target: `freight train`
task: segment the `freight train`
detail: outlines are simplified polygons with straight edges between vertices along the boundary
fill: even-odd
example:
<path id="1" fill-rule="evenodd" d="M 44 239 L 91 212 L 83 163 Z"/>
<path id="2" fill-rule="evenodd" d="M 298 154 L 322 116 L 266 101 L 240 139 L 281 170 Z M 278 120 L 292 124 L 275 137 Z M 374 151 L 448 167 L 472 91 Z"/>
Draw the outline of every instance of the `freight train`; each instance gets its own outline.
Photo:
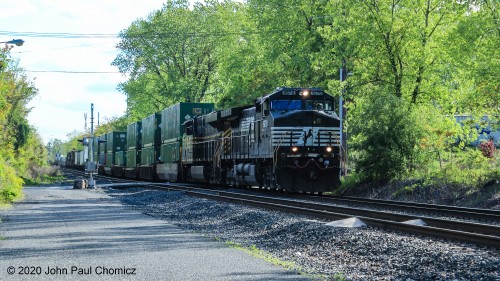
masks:
<path id="1" fill-rule="evenodd" d="M 219 110 L 214 110 L 214 105 L 210 103 L 179 103 L 129 125 L 126 132 L 113 131 L 90 140 L 93 149 L 93 158 L 99 165 L 99 173 L 109 175 L 134 179 L 180 182 L 194 182 L 227 186 L 238 186 L 243 187 L 256 186 L 263 188 L 284 190 L 292 192 L 332 192 L 340 186 L 341 138 L 341 121 L 334 111 L 334 97 L 317 88 L 298 88 L 280 87 L 270 94 L 256 99 L 253 105 Z M 86 146 L 84 151 L 73 151 L 67 154 L 67 166 L 82 167 L 88 159 L 83 157 L 89 154 Z"/>

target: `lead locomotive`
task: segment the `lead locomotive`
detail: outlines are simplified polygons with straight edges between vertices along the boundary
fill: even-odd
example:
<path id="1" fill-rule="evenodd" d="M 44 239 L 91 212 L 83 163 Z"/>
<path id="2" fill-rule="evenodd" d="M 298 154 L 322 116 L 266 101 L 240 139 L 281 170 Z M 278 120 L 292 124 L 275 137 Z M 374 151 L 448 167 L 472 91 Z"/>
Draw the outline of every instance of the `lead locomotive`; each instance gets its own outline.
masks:
<path id="1" fill-rule="evenodd" d="M 318 88 L 280 88 L 271 94 L 256 100 L 253 106 L 226 109 L 195 117 L 184 123 L 185 129 L 182 139 L 182 155 L 177 180 L 212 183 L 237 186 L 258 186 L 262 188 L 283 189 L 288 191 L 321 192 L 334 191 L 340 184 L 340 120 L 333 110 L 334 98 Z"/>

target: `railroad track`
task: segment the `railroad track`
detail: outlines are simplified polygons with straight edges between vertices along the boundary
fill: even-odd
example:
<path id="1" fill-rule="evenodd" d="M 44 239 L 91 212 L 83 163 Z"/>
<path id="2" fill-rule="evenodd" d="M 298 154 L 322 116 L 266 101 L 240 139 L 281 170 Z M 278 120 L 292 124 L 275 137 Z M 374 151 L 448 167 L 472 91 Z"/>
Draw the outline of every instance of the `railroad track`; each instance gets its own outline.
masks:
<path id="1" fill-rule="evenodd" d="M 387 209 L 406 212 L 410 212 L 418 214 L 423 214 L 436 215 L 448 217 L 452 217 L 496 223 L 500 223 L 500 210 L 483 209 L 441 205 L 420 203 L 411 202 L 395 201 L 354 197 L 326 196 L 306 196 L 306 198 L 325 203 L 358 205 L 365 207 L 371 207 L 381 209 Z"/>
<path id="2" fill-rule="evenodd" d="M 103 175 L 95 174 L 93 174 L 93 178 L 97 181 L 103 182 L 104 181 L 110 183 L 132 183 L 136 182 L 139 183 L 142 181 L 137 181 L 130 179 L 122 179 Z M 61 170 L 64 175 L 70 175 L 77 178 L 88 177 L 87 173 L 81 170 L 70 169 L 62 168 Z"/>
<path id="3" fill-rule="evenodd" d="M 498 226 L 472 222 L 456 221 L 415 215 L 411 215 L 341 206 L 335 206 L 319 203 L 307 202 L 295 200 L 287 198 L 281 198 L 266 196 L 199 188 L 173 184 L 153 184 L 147 187 L 168 190 L 184 191 L 189 195 L 210 199 L 243 204 L 264 208 L 311 216 L 320 219 L 328 221 L 345 219 L 355 217 L 363 221 L 366 225 L 392 231 L 400 231 L 414 234 L 430 236 L 451 240 L 476 244 L 491 247 L 500 248 L 500 227 Z M 423 221 L 425 225 L 413 224 L 407 221 L 414 221 L 416 220 Z"/>
<path id="4" fill-rule="evenodd" d="M 420 215 L 420 213 L 435 214 L 445 216 L 499 222 L 499 213 L 494 210 L 474 209 L 437 205 L 376 200 L 349 197 L 345 198 L 309 196 L 302 195 L 299 201 L 296 195 L 281 197 L 258 194 L 249 194 L 202 188 L 184 184 L 140 182 L 128 180 L 122 180 L 113 184 L 113 188 L 126 188 L 139 186 L 163 190 L 183 191 L 190 195 L 215 200 L 237 203 L 275 210 L 305 215 L 328 221 L 338 220 L 356 217 L 362 221 L 368 226 L 393 231 L 399 231 L 486 246 L 500 248 L 500 226 L 475 222 L 451 220 Z M 331 203 L 341 201 L 354 202 L 362 207 L 354 207 L 331 205 Z M 394 209 L 405 212 L 406 214 L 377 210 L 372 207 Z M 422 222 L 426 225 L 415 224 L 411 222 Z M 303 201 L 307 199 L 314 199 L 315 202 Z M 98 176 L 107 180 L 108 177 Z"/>

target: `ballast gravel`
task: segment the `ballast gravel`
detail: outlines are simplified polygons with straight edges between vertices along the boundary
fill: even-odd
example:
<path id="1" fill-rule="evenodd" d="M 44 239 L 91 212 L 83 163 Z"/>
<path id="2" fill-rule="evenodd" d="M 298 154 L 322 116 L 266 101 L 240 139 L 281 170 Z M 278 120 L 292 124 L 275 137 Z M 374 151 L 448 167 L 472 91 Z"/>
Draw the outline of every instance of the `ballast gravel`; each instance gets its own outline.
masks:
<path id="1" fill-rule="evenodd" d="M 151 190 L 139 188 L 121 190 L 107 189 L 107 193 L 137 210 L 156 218 L 168 221 L 189 230 L 246 247 L 255 247 L 282 261 L 292 262 L 291 270 L 296 270 L 325 280 L 500 280 L 500 250 L 455 242 L 450 242 L 428 237 L 385 231 L 373 228 L 338 228 L 326 226 L 326 222 L 314 220 L 308 217 L 228 203 L 187 196 L 184 192 Z"/>

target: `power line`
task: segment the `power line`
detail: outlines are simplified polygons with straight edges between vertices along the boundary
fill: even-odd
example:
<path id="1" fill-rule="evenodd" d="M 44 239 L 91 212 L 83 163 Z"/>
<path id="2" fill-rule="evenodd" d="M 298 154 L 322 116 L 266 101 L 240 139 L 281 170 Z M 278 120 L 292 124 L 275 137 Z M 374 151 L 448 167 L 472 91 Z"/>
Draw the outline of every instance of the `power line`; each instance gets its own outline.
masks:
<path id="1" fill-rule="evenodd" d="M 11 51 L 12 54 L 21 54 L 25 53 L 42 52 L 47 52 L 56 51 L 64 49 L 71 49 L 88 47 L 103 46 L 110 45 L 106 43 L 107 44 L 85 44 L 73 46 L 61 47 L 54 47 L 42 49 L 28 50 L 30 51 L 23 50 L 15 51 Z"/>
<path id="2" fill-rule="evenodd" d="M 56 70 L 24 70 L 25 72 L 36 73 L 56 73 L 75 74 L 122 74 L 121 72 L 105 71 L 76 71 Z"/>
<path id="3" fill-rule="evenodd" d="M 119 36 L 116 34 L 101 34 L 93 33 L 95 34 L 89 33 L 86 34 L 82 33 L 56 33 L 34 32 L 22 32 L 4 31 L 0 31 L 0 35 L 11 36 L 30 37 L 53 38 L 83 38 L 87 39 L 92 38 L 116 38 Z"/>
<path id="4" fill-rule="evenodd" d="M 272 28 L 274 29 L 258 30 L 243 30 L 231 32 L 225 31 L 208 31 L 202 32 L 190 31 L 180 32 L 182 31 L 162 32 L 142 32 L 134 34 L 130 34 L 125 29 L 126 38 L 159 38 L 166 37 L 164 38 L 173 37 L 181 38 L 188 37 L 202 37 L 215 36 L 219 37 L 224 36 L 238 35 L 242 36 L 247 35 L 265 34 L 271 32 L 303 31 L 303 28 Z M 120 38 L 119 34 L 77 33 L 51 33 L 29 32 L 0 31 L 0 35 L 8 36 L 29 37 L 65 39 L 101 39 Z"/>

